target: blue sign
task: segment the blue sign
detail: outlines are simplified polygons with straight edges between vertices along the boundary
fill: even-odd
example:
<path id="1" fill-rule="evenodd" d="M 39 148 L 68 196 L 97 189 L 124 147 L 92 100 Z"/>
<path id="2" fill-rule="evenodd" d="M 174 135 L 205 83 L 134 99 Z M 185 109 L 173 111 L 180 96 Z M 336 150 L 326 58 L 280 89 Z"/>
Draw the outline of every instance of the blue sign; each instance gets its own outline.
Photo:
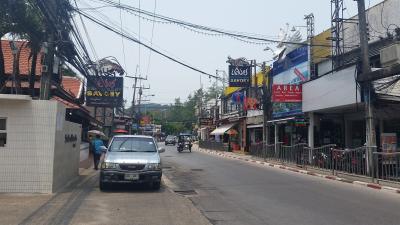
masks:
<path id="1" fill-rule="evenodd" d="M 308 59 L 308 47 L 306 46 L 294 50 L 279 60 L 273 63 L 272 75 L 273 77 L 273 84 L 300 84 L 309 80 L 310 75 L 308 69 L 309 64 Z M 302 102 L 286 102 L 284 103 L 273 103 L 273 112 L 272 114 L 273 118 L 279 118 L 291 116 L 298 115 L 302 113 Z"/>
<path id="2" fill-rule="evenodd" d="M 251 70 L 251 66 L 236 66 L 230 65 L 229 68 L 229 86 L 232 87 L 248 87 L 250 84 Z"/>

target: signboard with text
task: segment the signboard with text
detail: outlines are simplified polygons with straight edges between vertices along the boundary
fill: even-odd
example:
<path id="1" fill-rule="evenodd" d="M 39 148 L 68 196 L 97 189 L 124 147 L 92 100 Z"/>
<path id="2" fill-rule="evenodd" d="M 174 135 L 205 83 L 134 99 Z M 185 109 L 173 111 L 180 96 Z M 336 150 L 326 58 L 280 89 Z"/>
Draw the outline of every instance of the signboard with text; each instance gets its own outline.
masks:
<path id="1" fill-rule="evenodd" d="M 272 102 L 302 102 L 302 86 L 301 84 L 295 85 L 287 84 L 274 84 L 272 88 Z"/>
<path id="2" fill-rule="evenodd" d="M 213 118 L 199 118 L 199 121 L 200 125 L 207 126 L 213 125 Z"/>
<path id="3" fill-rule="evenodd" d="M 121 107 L 123 103 L 123 77 L 111 76 L 90 76 L 87 81 L 86 100 L 86 106 L 103 107 Z"/>
<path id="4" fill-rule="evenodd" d="M 230 65 L 229 68 L 229 86 L 232 87 L 248 87 L 250 83 L 251 71 L 251 66 L 236 66 Z"/>
<path id="5" fill-rule="evenodd" d="M 297 115 L 302 114 L 302 95 L 301 89 L 295 90 L 288 90 L 288 88 L 292 88 L 305 82 L 309 80 L 309 72 L 308 68 L 309 64 L 308 57 L 308 47 L 304 46 L 296 49 L 290 52 L 279 60 L 274 62 L 272 71 L 273 81 L 273 85 L 282 85 L 280 86 L 275 86 L 274 92 L 277 94 L 273 100 L 273 104 L 272 106 L 273 110 L 272 114 L 273 118 L 279 118 Z M 286 84 L 286 90 L 279 88 L 284 88 Z"/>

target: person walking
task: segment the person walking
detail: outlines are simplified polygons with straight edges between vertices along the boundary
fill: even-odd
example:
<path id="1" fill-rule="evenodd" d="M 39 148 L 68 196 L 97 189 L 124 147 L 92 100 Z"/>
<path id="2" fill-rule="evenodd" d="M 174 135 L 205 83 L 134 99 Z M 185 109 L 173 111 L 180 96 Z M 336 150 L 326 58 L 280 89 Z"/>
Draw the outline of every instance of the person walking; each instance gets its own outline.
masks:
<path id="1" fill-rule="evenodd" d="M 98 170 L 98 167 L 102 153 L 102 151 L 101 147 L 105 145 L 104 144 L 102 140 L 100 139 L 100 135 L 96 135 L 95 139 L 92 142 L 93 150 L 94 168 L 96 170 Z"/>

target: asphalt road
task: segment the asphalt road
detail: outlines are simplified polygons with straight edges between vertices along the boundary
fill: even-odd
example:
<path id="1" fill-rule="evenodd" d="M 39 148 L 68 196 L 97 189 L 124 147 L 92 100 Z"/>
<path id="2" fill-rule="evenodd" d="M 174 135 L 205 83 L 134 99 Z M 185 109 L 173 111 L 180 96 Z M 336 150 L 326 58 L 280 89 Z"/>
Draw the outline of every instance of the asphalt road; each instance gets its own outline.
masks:
<path id="1" fill-rule="evenodd" d="M 180 153 L 176 152 L 176 147 L 168 146 L 162 156 L 164 167 L 164 173 L 174 184 L 173 189 L 188 197 L 193 203 L 209 220 L 213 224 L 236 225 L 240 224 L 253 225 L 267 224 L 274 225 L 328 225 L 396 225 L 400 224 L 400 195 L 366 188 L 278 169 L 259 166 L 235 160 L 227 159 L 202 153 L 196 151 Z"/>

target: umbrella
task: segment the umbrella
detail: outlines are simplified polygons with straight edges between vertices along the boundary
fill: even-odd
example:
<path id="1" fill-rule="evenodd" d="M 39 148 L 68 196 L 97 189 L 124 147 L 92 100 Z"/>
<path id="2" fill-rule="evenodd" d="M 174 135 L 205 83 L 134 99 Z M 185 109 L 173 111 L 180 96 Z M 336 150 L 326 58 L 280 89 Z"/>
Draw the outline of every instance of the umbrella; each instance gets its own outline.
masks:
<path id="1" fill-rule="evenodd" d="M 124 133 L 124 134 L 128 133 L 128 131 L 123 129 L 117 129 L 112 132 L 117 133 Z"/>
<path id="2" fill-rule="evenodd" d="M 87 134 L 92 135 L 99 135 L 105 137 L 106 136 L 103 132 L 96 130 L 91 130 L 87 132 L 89 133 Z"/>

